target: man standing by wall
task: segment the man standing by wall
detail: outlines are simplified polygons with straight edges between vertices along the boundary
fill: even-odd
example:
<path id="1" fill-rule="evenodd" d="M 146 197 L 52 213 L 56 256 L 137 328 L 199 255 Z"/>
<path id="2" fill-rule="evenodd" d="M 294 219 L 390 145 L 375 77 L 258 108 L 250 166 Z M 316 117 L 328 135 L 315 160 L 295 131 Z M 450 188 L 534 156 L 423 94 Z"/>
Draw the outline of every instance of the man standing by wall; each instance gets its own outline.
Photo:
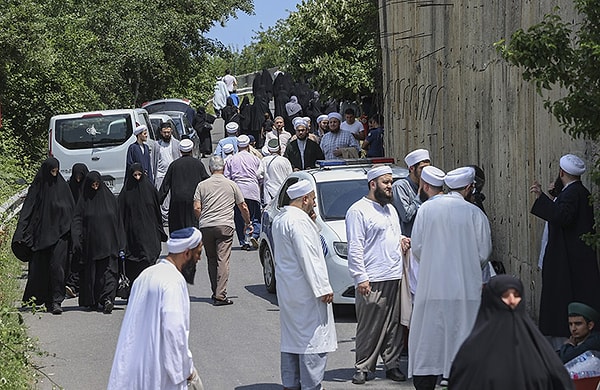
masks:
<path id="1" fill-rule="evenodd" d="M 400 358 L 402 347 L 402 332 L 400 326 L 400 286 L 402 275 L 402 252 L 409 248 L 409 240 L 402 235 L 397 213 L 392 204 L 392 169 L 388 166 L 375 166 L 367 172 L 369 193 L 350 207 L 346 215 L 346 229 L 348 241 L 348 269 L 356 287 L 356 313 L 357 317 L 355 373 L 352 379 L 353 384 L 365 384 L 369 372 L 374 372 L 379 355 L 382 356 L 386 371 L 386 377 L 395 381 L 405 381 L 405 376 L 400 370 Z"/>
<path id="2" fill-rule="evenodd" d="M 569 336 L 569 330 L 565 320 L 568 304 L 573 301 L 580 302 L 600 311 L 600 275 L 595 251 L 582 240 L 581 236 L 594 230 L 594 219 L 593 209 L 589 202 L 590 193 L 581 182 L 581 176 L 587 171 L 584 163 L 579 157 L 568 153 L 560 158 L 559 177 L 564 186 L 554 202 L 543 193 L 538 182 L 534 182 L 530 190 L 537 198 L 530 212 L 548 222 L 548 241 L 543 259 L 541 296 L 539 322 L 540 329 L 543 334 L 552 338 L 553 347 L 558 348 Z"/>
<path id="3" fill-rule="evenodd" d="M 301 180 L 288 188 L 287 193 L 290 198 L 290 205 L 274 219 L 272 228 L 275 257 L 275 272 L 277 283 L 277 295 L 280 311 L 281 335 L 281 370 L 282 382 L 285 389 L 320 389 L 326 367 L 327 353 L 337 350 L 336 334 L 332 307 L 333 291 L 329 283 L 327 268 L 323 254 L 318 229 L 311 217 L 314 213 L 315 193 L 309 181 Z"/>
<path id="4" fill-rule="evenodd" d="M 225 74 L 222 79 L 226 86 L 227 90 L 230 94 L 235 92 L 237 88 L 237 80 L 231 73 L 230 69 L 226 69 Z"/>
<path id="5" fill-rule="evenodd" d="M 468 167 L 462 167 L 449 172 L 443 181 L 451 191 L 446 195 L 434 197 L 421 205 L 414 222 L 411 240 L 412 256 L 420 264 L 409 337 L 409 377 L 414 376 L 413 382 L 417 390 L 434 390 L 439 375 L 448 379 L 453 358 L 473 327 L 481 299 L 482 269 L 491 253 L 491 234 L 488 219 L 478 207 L 465 200 L 466 195 L 474 188 L 475 169 Z"/>
<path id="6" fill-rule="evenodd" d="M 154 179 L 151 162 L 149 146 L 145 143 L 148 138 L 148 128 L 144 125 L 140 125 L 134 129 L 133 133 L 136 137 L 136 142 L 129 146 L 126 157 L 126 167 L 125 172 L 128 172 L 131 165 L 135 163 L 140 163 L 151 183 L 154 183 Z"/>

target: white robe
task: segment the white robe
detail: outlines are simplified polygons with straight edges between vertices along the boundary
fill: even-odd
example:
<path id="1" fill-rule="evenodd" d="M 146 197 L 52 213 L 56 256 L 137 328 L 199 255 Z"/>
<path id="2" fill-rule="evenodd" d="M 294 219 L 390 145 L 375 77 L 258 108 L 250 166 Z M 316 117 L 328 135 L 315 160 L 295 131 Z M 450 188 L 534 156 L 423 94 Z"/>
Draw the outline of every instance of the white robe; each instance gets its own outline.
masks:
<path id="1" fill-rule="evenodd" d="M 280 311 L 281 335 L 281 352 L 297 354 L 313 354 L 331 352 L 337 350 L 337 342 L 332 305 L 323 303 L 319 297 L 333 292 L 329 283 L 328 274 L 317 226 L 304 211 L 294 206 L 286 206 L 284 211 L 274 219 L 272 229 L 273 235 L 277 294 Z"/>
<path id="2" fill-rule="evenodd" d="M 135 390 L 140 389 L 183 390 L 187 389 L 187 378 L 191 375 L 193 368 L 192 356 L 188 346 L 189 326 L 189 296 L 185 279 L 173 264 L 166 259 L 162 259 L 155 265 L 144 270 L 133 284 L 131 294 L 122 324 L 109 381 L 108 389 L 120 390 L 124 389 Z"/>
<path id="3" fill-rule="evenodd" d="M 416 375 L 442 375 L 448 379 L 452 362 L 459 348 L 472 329 L 480 305 L 482 282 L 482 269 L 486 264 L 492 248 L 489 221 L 483 212 L 476 206 L 464 200 L 460 193 L 453 192 L 449 194 L 433 198 L 424 203 L 418 210 L 413 227 L 411 240 L 412 254 L 419 263 L 418 281 L 414 301 L 409 338 L 409 362 L 408 371 L 409 377 Z"/>
<path id="4" fill-rule="evenodd" d="M 263 179 L 263 194 L 264 204 L 268 204 L 273 198 L 288 175 L 292 173 L 293 171 L 290 161 L 285 157 L 277 155 L 270 155 L 263 158 L 259 167 L 258 176 Z"/>

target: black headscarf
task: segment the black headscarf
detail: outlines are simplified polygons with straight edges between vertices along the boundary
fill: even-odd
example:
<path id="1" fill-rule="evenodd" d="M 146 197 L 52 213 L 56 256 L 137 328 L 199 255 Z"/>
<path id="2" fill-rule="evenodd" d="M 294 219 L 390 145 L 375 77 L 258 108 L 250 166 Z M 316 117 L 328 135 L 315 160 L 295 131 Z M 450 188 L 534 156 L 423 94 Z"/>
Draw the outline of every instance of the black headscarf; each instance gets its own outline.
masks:
<path id="1" fill-rule="evenodd" d="M 129 261 L 147 261 L 153 263 L 160 256 L 161 246 L 161 241 L 166 241 L 167 237 L 164 231 L 157 190 L 150 182 L 147 176 L 143 174 L 138 182 L 133 176 L 134 172 L 143 172 L 142 164 L 136 163 L 131 165 L 126 177 L 123 189 L 120 193 L 118 199 L 120 216 L 124 227 L 126 239 L 126 256 Z"/>
<path id="2" fill-rule="evenodd" d="M 50 157 L 43 162 L 36 175 L 28 191 L 27 196 L 19 216 L 17 227 L 13 236 L 12 245 L 13 251 L 17 257 L 23 261 L 28 261 L 31 252 L 45 249 L 57 243 L 62 236 L 69 232 L 73 213 L 74 203 L 69 187 L 60 172 L 56 176 L 52 176 L 51 171 L 59 168 L 59 162 L 56 158 Z"/>
<path id="3" fill-rule="evenodd" d="M 450 374 L 448 390 L 466 390 L 475 389 L 498 390 L 516 389 L 523 390 L 561 390 L 574 388 L 569 375 L 555 352 L 528 315 L 523 301 L 512 309 L 502 301 L 502 294 L 510 288 L 516 289 L 523 299 L 524 290 L 521 281 L 509 275 L 499 275 L 492 278 L 484 288 L 481 303 L 476 321 L 472 331 L 459 350 L 453 362 Z"/>
<path id="4" fill-rule="evenodd" d="M 86 165 L 82 163 L 77 163 L 72 166 L 71 176 L 68 183 L 73 197 L 76 204 L 83 191 L 83 187 L 86 175 L 90 172 L 89 171 Z M 77 179 L 79 176 L 79 182 Z"/>
<path id="5" fill-rule="evenodd" d="M 99 260 L 111 256 L 117 257 L 119 250 L 124 249 L 124 235 L 122 225 L 119 217 L 117 201 L 114 195 L 106 186 L 102 180 L 99 172 L 91 171 L 86 176 L 82 195 L 75 208 L 72 227 L 72 238 L 74 251 L 81 252 L 82 261 Z M 96 191 L 92 187 L 93 182 L 99 182 L 99 187 Z"/>

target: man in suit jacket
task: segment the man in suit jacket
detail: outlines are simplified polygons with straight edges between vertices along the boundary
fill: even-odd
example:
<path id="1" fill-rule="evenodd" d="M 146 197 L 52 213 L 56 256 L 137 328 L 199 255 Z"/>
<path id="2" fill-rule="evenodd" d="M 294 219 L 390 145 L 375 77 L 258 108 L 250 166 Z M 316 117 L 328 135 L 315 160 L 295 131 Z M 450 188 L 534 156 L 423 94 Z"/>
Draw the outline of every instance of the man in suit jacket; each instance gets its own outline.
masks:
<path id="1" fill-rule="evenodd" d="M 126 172 L 128 171 L 130 166 L 135 163 L 141 163 L 144 173 L 149 177 L 150 182 L 154 184 L 154 179 L 151 162 L 150 149 L 146 142 L 148 138 L 148 128 L 144 125 L 140 125 L 135 128 L 133 132 L 136 137 L 136 142 L 130 145 L 127 152 L 126 163 Z"/>
<path id="2" fill-rule="evenodd" d="M 304 120 L 300 118 L 296 118 L 294 122 L 294 127 L 296 135 L 296 138 L 290 142 L 285 150 L 284 155 L 290 162 L 294 171 L 303 170 L 316 167 L 316 160 L 324 160 L 324 155 L 319 145 L 308 137 L 308 123 Z"/>

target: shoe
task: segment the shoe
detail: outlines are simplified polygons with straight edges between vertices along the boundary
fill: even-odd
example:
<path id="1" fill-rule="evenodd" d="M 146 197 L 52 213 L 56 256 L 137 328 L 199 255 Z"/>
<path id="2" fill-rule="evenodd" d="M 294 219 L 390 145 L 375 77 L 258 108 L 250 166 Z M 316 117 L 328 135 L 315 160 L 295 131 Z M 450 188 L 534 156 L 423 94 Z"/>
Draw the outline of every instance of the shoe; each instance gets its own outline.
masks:
<path id="1" fill-rule="evenodd" d="M 386 378 L 397 382 L 406 381 L 406 376 L 401 372 L 399 368 L 391 368 L 393 369 L 386 370 Z"/>
<path id="2" fill-rule="evenodd" d="M 72 287 L 68 286 L 66 286 L 65 289 L 65 294 L 67 298 L 75 298 L 77 295 L 74 291 Z"/>
<path id="3" fill-rule="evenodd" d="M 368 372 L 356 371 L 353 377 L 352 378 L 352 383 L 355 384 L 363 384 L 368 380 L 367 373 Z"/>
<path id="4" fill-rule="evenodd" d="M 259 245 L 258 241 L 255 237 L 251 237 L 250 240 L 250 242 L 252 246 L 254 249 L 258 249 Z"/>
<path id="5" fill-rule="evenodd" d="M 252 247 L 248 244 L 243 244 L 241 247 L 241 249 L 247 251 L 251 251 L 252 249 Z"/>
<path id="6" fill-rule="evenodd" d="M 216 306 L 221 306 L 232 305 L 233 303 L 233 301 L 228 298 L 226 298 L 222 300 L 216 299 L 214 299 L 214 301 L 213 305 Z"/>
<path id="7" fill-rule="evenodd" d="M 54 303 L 52 304 L 51 313 L 54 315 L 59 315 L 63 313 L 63 309 L 62 309 L 60 304 L 58 303 Z"/>
<path id="8" fill-rule="evenodd" d="M 442 379 L 440 382 L 440 386 L 447 387 L 448 385 L 448 380 L 443 378 Z"/>
<path id="9" fill-rule="evenodd" d="M 105 314 L 111 314 L 113 310 L 114 306 L 113 302 L 111 300 L 107 299 L 105 302 L 103 310 L 104 315 Z"/>

